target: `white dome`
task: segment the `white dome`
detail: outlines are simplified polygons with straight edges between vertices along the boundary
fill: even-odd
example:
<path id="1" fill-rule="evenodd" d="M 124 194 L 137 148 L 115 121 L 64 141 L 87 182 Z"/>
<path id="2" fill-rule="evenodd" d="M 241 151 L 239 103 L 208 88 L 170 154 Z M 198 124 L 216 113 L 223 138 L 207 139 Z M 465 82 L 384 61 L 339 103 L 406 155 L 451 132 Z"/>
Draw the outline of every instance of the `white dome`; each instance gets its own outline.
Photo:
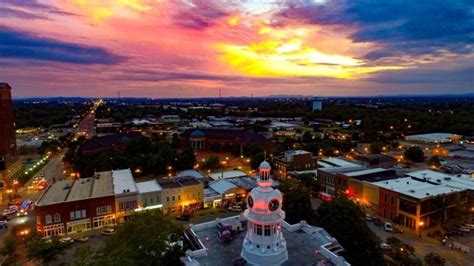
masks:
<path id="1" fill-rule="evenodd" d="M 263 161 L 262 161 L 259 167 L 259 169 L 266 169 L 270 170 L 271 168 L 270 164 L 265 160 Z"/>

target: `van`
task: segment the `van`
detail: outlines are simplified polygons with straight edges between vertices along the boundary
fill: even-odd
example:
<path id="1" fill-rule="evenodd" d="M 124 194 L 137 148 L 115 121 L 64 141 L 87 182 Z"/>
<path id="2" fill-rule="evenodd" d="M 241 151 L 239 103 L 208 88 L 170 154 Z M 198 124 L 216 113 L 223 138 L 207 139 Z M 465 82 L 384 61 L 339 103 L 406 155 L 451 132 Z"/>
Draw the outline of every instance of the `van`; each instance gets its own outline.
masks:
<path id="1" fill-rule="evenodd" d="M 115 229 L 111 228 L 107 229 L 104 229 L 101 233 L 101 235 L 103 235 L 107 236 L 115 234 Z"/>
<path id="2" fill-rule="evenodd" d="M 393 227 L 391 223 L 387 222 L 385 222 L 384 225 L 384 230 L 387 232 L 393 232 Z"/>

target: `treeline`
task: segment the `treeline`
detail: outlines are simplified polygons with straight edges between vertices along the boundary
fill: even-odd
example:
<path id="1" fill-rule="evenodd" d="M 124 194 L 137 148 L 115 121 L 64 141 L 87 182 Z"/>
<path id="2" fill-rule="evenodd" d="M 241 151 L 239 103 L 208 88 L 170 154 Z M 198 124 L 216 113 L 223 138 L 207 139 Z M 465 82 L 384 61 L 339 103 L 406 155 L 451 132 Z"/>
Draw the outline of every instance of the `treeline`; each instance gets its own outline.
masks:
<path id="1" fill-rule="evenodd" d="M 133 140 L 128 144 L 122 152 L 105 152 L 95 155 L 84 155 L 80 153 L 70 154 L 66 155 L 66 160 L 69 160 L 82 177 L 91 177 L 95 171 L 106 171 L 114 169 L 124 169 L 129 168 L 133 171 L 137 170 L 138 173 L 145 175 L 149 174 L 156 175 L 162 175 L 180 170 L 192 169 L 196 162 L 194 151 L 190 148 L 179 151 L 170 143 L 165 141 L 153 142 L 148 137 L 143 137 Z"/>
<path id="2" fill-rule="evenodd" d="M 90 106 L 86 104 L 72 103 L 32 103 L 14 102 L 14 108 L 16 123 L 16 128 L 35 127 L 48 127 L 55 124 L 61 124 L 65 123 L 75 116 L 84 113 Z"/>

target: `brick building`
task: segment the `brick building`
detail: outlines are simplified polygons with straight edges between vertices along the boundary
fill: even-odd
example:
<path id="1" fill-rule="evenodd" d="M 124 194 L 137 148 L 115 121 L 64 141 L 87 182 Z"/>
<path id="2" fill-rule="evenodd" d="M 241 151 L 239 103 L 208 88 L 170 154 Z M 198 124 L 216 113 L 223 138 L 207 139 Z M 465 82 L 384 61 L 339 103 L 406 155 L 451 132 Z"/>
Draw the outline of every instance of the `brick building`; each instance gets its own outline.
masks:
<path id="1" fill-rule="evenodd" d="M 101 228 L 105 226 L 115 224 L 115 216 L 116 208 L 112 177 L 111 172 L 96 173 L 94 177 L 75 180 L 62 180 L 52 184 L 45 190 L 35 204 L 35 209 L 38 231 L 47 236 L 70 234 Z"/>
<path id="2" fill-rule="evenodd" d="M 285 152 L 285 154 L 281 156 L 275 156 L 273 159 L 273 176 L 279 178 L 283 178 L 287 177 L 289 171 L 300 171 L 313 169 L 317 169 L 317 158 L 310 152 L 302 150 L 290 150 Z"/>
<path id="3" fill-rule="evenodd" d="M 0 83 L 0 175 L 1 187 L 4 184 L 9 185 L 13 179 L 17 178 L 21 174 L 22 166 L 21 161 L 17 153 L 15 130 L 15 118 L 12 101 L 11 90 L 12 89 L 8 83 Z"/>

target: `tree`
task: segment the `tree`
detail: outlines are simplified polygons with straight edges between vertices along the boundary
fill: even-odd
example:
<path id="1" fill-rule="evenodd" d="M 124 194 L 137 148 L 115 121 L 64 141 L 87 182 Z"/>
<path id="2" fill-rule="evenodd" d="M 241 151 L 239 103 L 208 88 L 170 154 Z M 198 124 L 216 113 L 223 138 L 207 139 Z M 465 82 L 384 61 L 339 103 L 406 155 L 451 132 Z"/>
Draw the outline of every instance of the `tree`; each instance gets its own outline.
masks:
<path id="1" fill-rule="evenodd" d="M 439 157 L 437 156 L 433 156 L 428 160 L 427 164 L 428 166 L 433 167 L 439 168 L 441 166 L 441 162 Z"/>
<path id="2" fill-rule="evenodd" d="M 43 264 L 47 264 L 57 259 L 58 256 L 64 254 L 67 248 L 71 247 L 71 243 L 63 243 L 56 237 L 51 238 L 50 241 L 45 240 L 40 238 L 42 237 L 38 233 L 32 232 L 32 234 L 27 241 L 27 257 L 30 259 L 36 259 L 42 262 Z"/>
<path id="3" fill-rule="evenodd" d="M 446 260 L 438 254 L 431 252 L 424 257 L 424 261 L 427 266 L 441 266 L 445 265 Z"/>
<path id="4" fill-rule="evenodd" d="M 376 141 L 376 142 L 371 143 L 369 149 L 370 147 L 370 152 L 375 154 L 379 154 L 383 151 L 384 143 Z"/>
<path id="5" fill-rule="evenodd" d="M 291 224 L 297 223 L 304 220 L 311 224 L 314 222 L 314 212 L 313 212 L 310 200 L 310 194 L 307 188 L 303 186 L 297 181 L 293 179 L 283 179 L 280 183 L 279 189 L 284 195 L 284 199 L 282 208 L 286 211 L 286 221 Z"/>
<path id="6" fill-rule="evenodd" d="M 217 156 L 209 156 L 207 160 L 203 163 L 202 167 L 208 169 L 216 169 L 220 167 L 220 158 Z"/>
<path id="7" fill-rule="evenodd" d="M 422 162 L 424 159 L 424 153 L 420 146 L 411 146 L 406 150 L 404 154 L 406 159 L 407 159 L 414 162 Z"/>
<path id="8" fill-rule="evenodd" d="M 98 252 L 98 254 L 107 254 L 97 259 L 98 265 L 168 265 L 184 254 L 183 250 L 176 245 L 172 244 L 178 241 L 184 230 L 182 226 L 174 222 L 167 216 L 158 211 L 150 211 L 135 215 L 131 220 L 119 226 L 116 233 L 105 240 L 104 245 Z"/>
<path id="9" fill-rule="evenodd" d="M 342 255 L 353 265 L 386 265 L 379 246 L 379 239 L 370 229 L 365 222 L 365 214 L 359 206 L 350 200 L 342 198 L 327 202 L 323 202 L 316 212 L 316 224 L 329 232 L 345 249 Z"/>
<path id="10" fill-rule="evenodd" d="M 178 156 L 178 161 L 176 167 L 180 170 L 192 169 L 193 168 L 195 163 L 196 163 L 196 159 L 195 154 L 192 148 L 191 147 L 187 147 L 186 149 L 181 152 Z"/>
<path id="11" fill-rule="evenodd" d="M 94 252 L 91 246 L 87 245 L 83 246 L 81 246 L 77 248 L 74 254 L 75 263 L 74 264 L 78 266 L 82 266 L 93 265 L 94 259 Z"/>
<path id="12" fill-rule="evenodd" d="M 2 254 L 6 256 L 14 253 L 16 249 L 17 241 L 15 236 L 11 234 L 8 235 L 3 238 L 3 243 L 4 245 L 1 251 Z"/>
<path id="13" fill-rule="evenodd" d="M 265 154 L 262 152 L 261 152 L 254 155 L 250 158 L 251 160 L 251 168 L 255 170 L 256 168 L 257 170 L 259 166 L 262 161 L 264 161 L 265 157 Z"/>

